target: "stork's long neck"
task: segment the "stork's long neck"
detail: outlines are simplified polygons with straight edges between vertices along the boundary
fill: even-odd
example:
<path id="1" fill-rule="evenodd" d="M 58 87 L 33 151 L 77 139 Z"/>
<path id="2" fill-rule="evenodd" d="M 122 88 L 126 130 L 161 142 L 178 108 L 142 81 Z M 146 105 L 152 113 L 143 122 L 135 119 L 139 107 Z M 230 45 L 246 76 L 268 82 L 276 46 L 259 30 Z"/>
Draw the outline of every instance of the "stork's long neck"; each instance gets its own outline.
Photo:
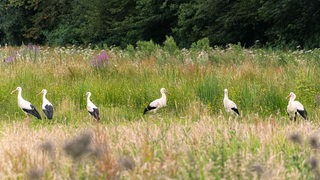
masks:
<path id="1" fill-rule="evenodd" d="M 90 103 L 91 103 L 90 98 L 91 95 L 89 94 L 87 97 L 87 104 Z"/>
<path id="2" fill-rule="evenodd" d="M 17 95 L 18 101 L 23 100 L 24 100 L 22 97 L 22 91 L 20 89 L 18 92 L 18 97 Z"/>
<path id="3" fill-rule="evenodd" d="M 291 103 L 295 100 L 295 96 L 291 96 L 289 100 L 289 103 Z"/>
<path id="4" fill-rule="evenodd" d="M 165 100 L 166 102 L 166 94 L 165 93 L 161 93 L 162 95 L 161 99 Z"/>
<path id="5" fill-rule="evenodd" d="M 228 100 L 228 93 L 226 91 L 224 94 L 224 100 Z"/>
<path id="6" fill-rule="evenodd" d="M 46 98 L 46 93 L 43 93 L 43 101 L 44 103 L 47 99 Z"/>

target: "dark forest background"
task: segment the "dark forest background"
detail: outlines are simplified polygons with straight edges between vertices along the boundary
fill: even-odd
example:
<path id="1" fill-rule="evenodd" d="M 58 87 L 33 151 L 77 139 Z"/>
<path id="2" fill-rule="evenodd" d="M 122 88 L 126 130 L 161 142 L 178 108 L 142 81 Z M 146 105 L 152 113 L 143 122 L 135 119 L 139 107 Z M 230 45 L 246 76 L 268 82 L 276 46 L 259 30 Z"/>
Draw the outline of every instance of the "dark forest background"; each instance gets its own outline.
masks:
<path id="1" fill-rule="evenodd" d="M 211 46 L 232 43 L 239 43 L 243 46 L 269 46 L 283 48 L 315 48 L 320 46 L 320 0 L 315 0 L 0 0 L 0 44 L 18 45 L 25 43 L 33 43 L 45 45 L 63 46 L 70 45 L 86 45 L 90 44 L 126 47 L 128 44 L 135 45 L 137 41 L 152 41 L 159 44 L 163 43 L 167 36 L 173 37 L 179 47 L 188 47 L 199 39 L 208 38 Z"/>

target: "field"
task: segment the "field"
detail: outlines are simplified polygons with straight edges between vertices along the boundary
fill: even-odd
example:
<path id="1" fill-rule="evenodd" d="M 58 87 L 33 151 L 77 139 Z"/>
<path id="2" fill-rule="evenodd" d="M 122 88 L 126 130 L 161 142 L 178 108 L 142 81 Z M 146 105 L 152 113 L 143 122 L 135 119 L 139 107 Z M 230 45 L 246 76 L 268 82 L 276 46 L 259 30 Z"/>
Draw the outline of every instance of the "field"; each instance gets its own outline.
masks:
<path id="1" fill-rule="evenodd" d="M 169 38 L 162 47 L 151 42 L 138 42 L 137 47 L 129 46 L 123 50 L 114 47 L 96 48 L 66 47 L 39 47 L 35 45 L 29 45 L 18 47 L 0 47 L 0 177 L 8 179 L 183 179 L 320 179 L 319 157 L 320 79 L 320 49 L 308 50 L 284 51 L 268 49 L 244 49 L 237 45 L 231 45 L 227 48 L 209 47 L 206 39 L 194 43 L 190 49 L 178 49 L 173 40 Z M 30 116 L 31 123 L 26 123 L 26 117 L 17 105 L 17 94 L 9 94 L 18 86 L 22 87 L 22 96 L 33 104 L 44 115 L 41 110 L 42 97 L 38 93 L 44 88 L 48 90 L 47 98 L 53 103 L 55 111 L 53 120 L 39 120 Z M 286 111 L 288 101 L 286 97 L 292 90 L 308 112 L 309 121 L 304 121 L 300 116 L 296 122 L 289 121 Z M 143 115 L 143 109 L 153 100 L 160 97 L 159 89 L 163 87 L 169 92 L 167 106 L 154 114 Z M 229 89 L 229 98 L 237 103 L 241 116 L 237 117 L 226 114 L 222 105 L 224 87 Z M 86 109 L 86 91 L 92 92 L 91 100 L 99 107 L 102 119 L 99 123 L 92 119 Z"/>

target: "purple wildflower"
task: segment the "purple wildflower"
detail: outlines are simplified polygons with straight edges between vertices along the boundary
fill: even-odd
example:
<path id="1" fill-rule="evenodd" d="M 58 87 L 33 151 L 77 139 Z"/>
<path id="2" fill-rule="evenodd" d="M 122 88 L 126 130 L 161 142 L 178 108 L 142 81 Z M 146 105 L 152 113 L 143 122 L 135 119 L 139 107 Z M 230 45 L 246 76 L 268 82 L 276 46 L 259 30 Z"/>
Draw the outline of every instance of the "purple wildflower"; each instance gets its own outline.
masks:
<path id="1" fill-rule="evenodd" d="M 39 47 L 37 45 L 29 44 L 26 46 L 25 47 L 23 53 L 24 51 L 24 55 L 29 55 L 30 59 L 34 61 L 34 62 L 37 61 L 37 57 L 39 52 Z"/>
<path id="2" fill-rule="evenodd" d="M 10 56 L 6 58 L 5 62 L 8 63 L 12 63 L 14 61 L 14 57 L 10 55 Z"/>
<path id="3" fill-rule="evenodd" d="M 28 44 L 26 48 L 30 50 L 33 49 L 33 45 L 32 44 Z"/>
<path id="4" fill-rule="evenodd" d="M 27 51 L 33 51 L 36 55 L 39 51 L 39 47 L 37 45 L 29 44 L 28 44 L 25 49 Z"/>
<path id="5" fill-rule="evenodd" d="M 39 52 L 39 49 L 37 45 L 33 45 L 34 52 L 37 53 Z"/>
<path id="6" fill-rule="evenodd" d="M 108 55 L 106 51 L 104 49 L 103 51 L 99 53 L 99 54 L 94 57 L 93 58 L 91 62 L 92 66 L 99 68 L 102 67 L 106 67 L 108 64 Z"/>
<path id="7" fill-rule="evenodd" d="M 15 61 L 17 53 L 15 50 L 14 52 L 9 55 L 11 56 L 8 56 L 5 60 L 6 63 L 11 63 Z"/>

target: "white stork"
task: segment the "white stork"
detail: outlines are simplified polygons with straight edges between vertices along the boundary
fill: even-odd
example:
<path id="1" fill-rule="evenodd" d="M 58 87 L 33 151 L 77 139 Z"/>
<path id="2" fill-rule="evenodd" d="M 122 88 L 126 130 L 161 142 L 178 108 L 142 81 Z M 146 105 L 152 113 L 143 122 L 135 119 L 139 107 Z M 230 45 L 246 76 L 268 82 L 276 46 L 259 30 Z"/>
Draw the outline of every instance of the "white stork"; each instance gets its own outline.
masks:
<path id="1" fill-rule="evenodd" d="M 46 89 L 42 89 L 42 91 L 38 94 L 43 94 L 43 98 L 42 109 L 44 113 L 48 119 L 52 119 L 53 117 L 53 112 L 54 112 L 52 103 L 48 101 L 48 99 L 46 97 L 47 91 Z"/>
<path id="2" fill-rule="evenodd" d="M 229 113 L 235 113 L 239 115 L 240 115 L 236 104 L 231 100 L 228 97 L 228 90 L 226 89 L 224 89 L 224 98 L 223 102 L 225 110 Z"/>
<path id="3" fill-rule="evenodd" d="M 167 92 L 165 88 L 161 88 L 160 91 L 161 95 L 162 94 L 161 98 L 157 99 L 153 101 L 144 109 L 144 113 L 142 114 L 146 114 L 149 111 L 153 111 L 154 113 L 161 108 L 166 106 L 166 100 L 167 102 L 166 94 Z"/>
<path id="4" fill-rule="evenodd" d="M 304 107 L 299 101 L 295 101 L 296 95 L 292 92 L 291 91 L 287 97 L 287 100 L 289 97 L 289 100 L 287 108 L 287 112 L 291 121 L 293 118 L 295 122 L 296 120 L 297 114 L 301 115 L 305 120 L 308 120 L 307 113 L 306 109 Z"/>
<path id="5" fill-rule="evenodd" d="M 90 114 L 98 121 L 100 120 L 100 117 L 98 108 L 92 103 L 90 99 L 91 93 L 92 92 L 88 92 L 86 93 L 87 97 L 87 109 Z"/>
<path id="6" fill-rule="evenodd" d="M 18 97 L 17 95 L 18 101 L 18 105 L 25 113 L 27 117 L 28 122 L 29 121 L 29 117 L 28 114 L 32 114 L 34 116 L 39 119 L 41 119 L 41 117 L 39 113 L 33 105 L 29 102 L 23 99 L 21 93 L 22 95 L 22 89 L 21 87 L 18 87 L 10 93 L 12 94 L 16 91 L 18 91 Z"/>

